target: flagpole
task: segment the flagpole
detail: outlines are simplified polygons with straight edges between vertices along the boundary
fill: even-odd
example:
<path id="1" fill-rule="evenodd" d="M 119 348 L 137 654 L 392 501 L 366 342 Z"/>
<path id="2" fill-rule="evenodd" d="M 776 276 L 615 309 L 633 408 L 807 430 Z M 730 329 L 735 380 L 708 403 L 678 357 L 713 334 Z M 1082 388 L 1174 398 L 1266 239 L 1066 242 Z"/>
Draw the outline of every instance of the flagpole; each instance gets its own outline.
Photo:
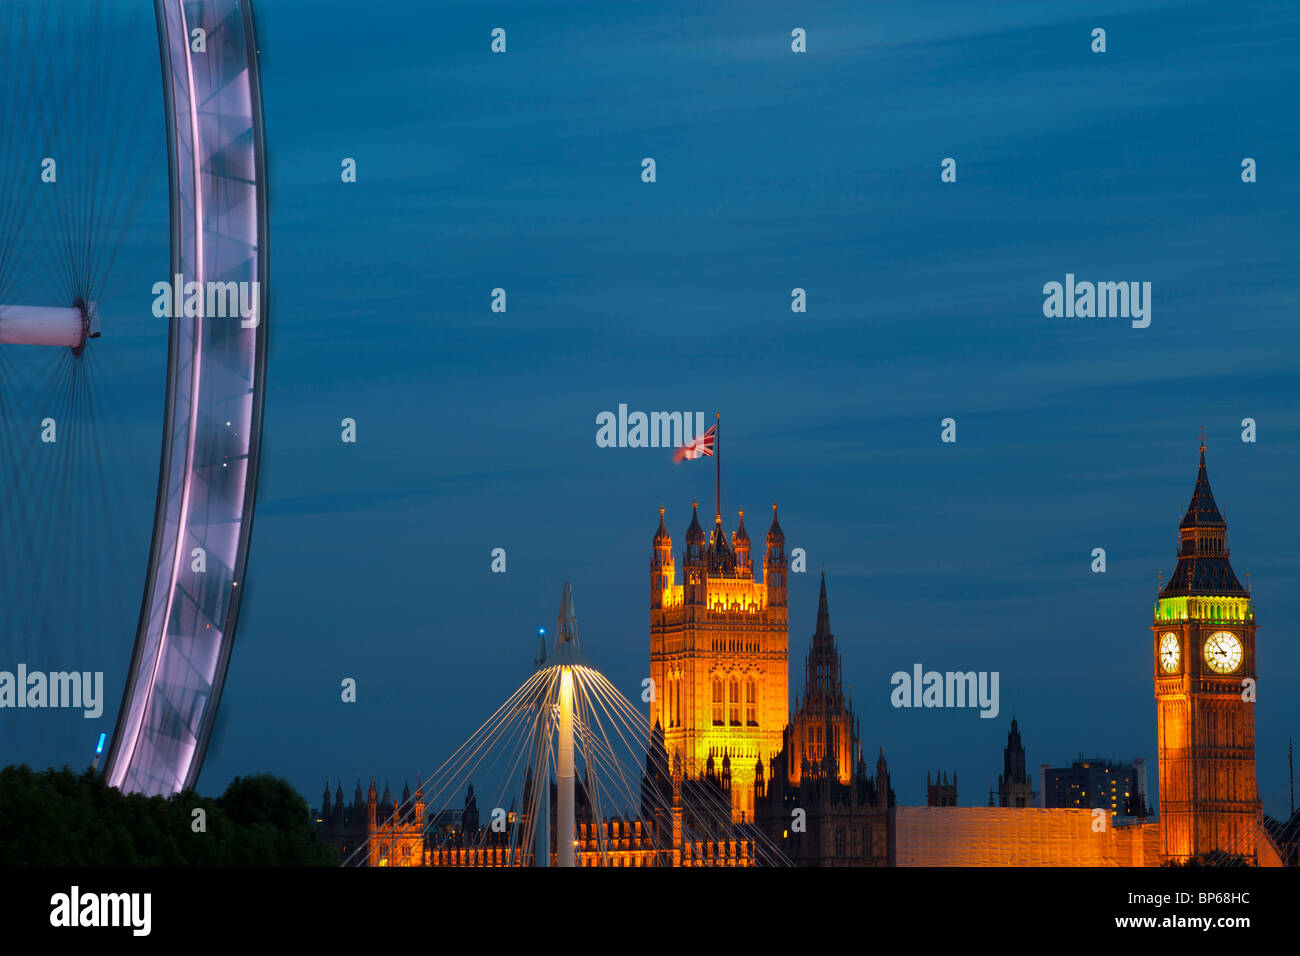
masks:
<path id="1" fill-rule="evenodd" d="M 720 411 L 716 413 L 714 452 L 716 473 L 715 477 L 716 497 L 716 515 L 720 519 L 721 512 L 720 471 Z"/>

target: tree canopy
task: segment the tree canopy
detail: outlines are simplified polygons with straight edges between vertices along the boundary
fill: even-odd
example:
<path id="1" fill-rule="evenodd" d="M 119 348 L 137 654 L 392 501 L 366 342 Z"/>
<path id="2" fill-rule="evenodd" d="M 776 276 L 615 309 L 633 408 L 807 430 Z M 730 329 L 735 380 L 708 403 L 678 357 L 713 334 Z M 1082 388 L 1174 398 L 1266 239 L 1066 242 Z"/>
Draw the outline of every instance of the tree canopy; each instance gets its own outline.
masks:
<path id="1" fill-rule="evenodd" d="M 92 769 L 78 775 L 68 767 L 37 772 L 26 766 L 9 766 L 0 771 L 0 864 L 11 866 L 56 866 L 85 867 L 122 866 L 326 866 L 340 863 L 336 851 L 317 837 L 306 802 L 285 780 L 266 774 L 235 778 L 219 798 L 211 799 L 190 790 L 167 798 L 126 794 L 106 784 L 102 775 Z M 198 828 L 198 809 L 204 810 L 203 828 Z"/>

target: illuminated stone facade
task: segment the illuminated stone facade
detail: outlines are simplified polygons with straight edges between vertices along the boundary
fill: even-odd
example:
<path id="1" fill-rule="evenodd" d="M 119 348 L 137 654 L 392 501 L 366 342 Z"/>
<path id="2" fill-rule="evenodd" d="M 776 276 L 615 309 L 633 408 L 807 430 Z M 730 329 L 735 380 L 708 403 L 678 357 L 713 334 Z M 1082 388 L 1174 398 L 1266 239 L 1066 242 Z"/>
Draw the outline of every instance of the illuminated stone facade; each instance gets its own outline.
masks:
<path id="1" fill-rule="evenodd" d="M 527 818 L 510 810 L 500 833 L 482 825 L 473 786 L 469 786 L 462 809 L 428 817 L 422 789 L 418 787 L 413 798 L 407 786 L 399 802 L 393 799 L 386 785 L 383 796 L 377 796 L 373 779 L 364 798 L 359 779 L 352 804 L 344 804 L 341 785 L 332 797 L 327 784 L 316 820 L 320 837 L 336 849 L 345 864 L 366 867 L 422 867 L 487 868 L 537 865 L 534 849 L 519 847 L 520 834 L 527 830 Z M 724 833 L 697 814 L 704 788 L 715 788 L 707 795 L 710 806 L 718 802 L 718 778 L 684 782 L 680 773 L 663 783 L 672 806 L 660 805 L 663 813 L 647 813 L 645 820 L 610 817 L 597 822 L 583 785 L 576 786 L 575 866 L 604 866 L 628 868 L 659 866 L 712 867 L 752 867 L 756 863 L 754 841 Z M 551 782 L 550 846 L 555 847 L 555 782 Z M 699 838 L 683 839 L 683 820 Z M 557 866 L 557 853 L 551 849 L 549 866 Z M 532 783 L 531 773 L 525 784 L 525 798 Z"/>
<path id="2" fill-rule="evenodd" d="M 1178 862 L 1207 852 L 1255 856 L 1256 829 L 1261 808 L 1256 781 L 1253 687 L 1255 679 L 1255 610 L 1249 591 L 1240 584 L 1229 562 L 1227 528 L 1209 487 L 1203 443 L 1194 494 L 1180 526 L 1177 567 L 1156 601 L 1152 630 L 1154 690 L 1157 704 L 1161 854 Z"/>
<path id="3" fill-rule="evenodd" d="M 694 507 L 682 557 L 682 583 L 678 584 L 672 540 L 666 528 L 663 508 L 653 542 L 650 573 L 650 673 L 656 690 L 649 720 L 662 726 L 668 755 L 682 756 L 686 778 L 703 777 L 711 757 L 716 768 L 728 762 L 735 821 L 753 820 L 755 768 L 760 761 L 767 762 L 781 749 L 788 716 L 788 622 L 785 544 L 775 505 L 764 552 L 762 581 L 756 579 L 743 512 L 729 543 L 720 515 L 715 515 L 714 530 L 707 538 L 698 520 L 698 506 Z"/>
<path id="4" fill-rule="evenodd" d="M 423 832 L 425 806 L 422 789 L 418 788 L 413 799 L 408 785 L 404 786 L 400 803 L 392 797 L 387 784 L 382 797 L 378 796 L 373 778 L 363 802 L 359 778 L 351 805 L 344 804 L 341 783 L 332 799 L 327 783 L 316 821 L 321 839 L 335 848 L 342 861 L 361 866 L 425 866 L 425 844 Z M 360 858 L 350 859 L 358 847 L 364 847 Z"/>
<path id="5" fill-rule="evenodd" d="M 598 825 L 590 821 L 576 823 L 575 865 L 579 867 L 606 866 L 620 868 L 632 868 L 661 866 L 716 867 L 720 866 L 749 867 L 754 865 L 751 842 L 744 840 L 685 842 L 678 852 L 669 855 L 662 852 L 653 824 L 611 818 Z M 448 846 L 427 850 L 425 860 L 426 866 L 461 868 L 482 867 L 535 866 L 535 854 L 531 852 L 518 857 L 523 862 L 512 862 L 510 846 L 505 840 L 481 845 Z M 556 866 L 556 854 L 552 851 L 550 866 Z"/>
<path id="6" fill-rule="evenodd" d="M 896 807 L 890 812 L 893 835 L 892 866 L 1041 867 L 1079 866 L 1092 867 L 1159 866 L 1157 824 L 1115 827 L 1104 817 L 1097 818 L 1091 810 L 999 807 Z"/>

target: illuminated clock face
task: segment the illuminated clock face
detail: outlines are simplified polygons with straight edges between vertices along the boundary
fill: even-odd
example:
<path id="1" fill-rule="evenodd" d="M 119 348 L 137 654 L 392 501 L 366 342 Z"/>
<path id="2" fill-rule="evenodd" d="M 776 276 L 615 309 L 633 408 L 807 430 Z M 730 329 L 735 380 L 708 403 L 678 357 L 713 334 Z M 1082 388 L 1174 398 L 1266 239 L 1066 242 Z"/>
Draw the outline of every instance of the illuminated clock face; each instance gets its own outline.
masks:
<path id="1" fill-rule="evenodd" d="M 1159 646 L 1160 662 L 1163 672 L 1172 673 L 1177 671 L 1180 659 L 1180 646 L 1177 634 L 1170 632 L 1162 635 Z"/>
<path id="2" fill-rule="evenodd" d="M 1204 645 L 1204 657 L 1208 666 L 1217 673 L 1228 674 L 1234 672 L 1240 665 L 1242 658 L 1242 646 L 1238 636 L 1225 630 L 1210 634 Z"/>

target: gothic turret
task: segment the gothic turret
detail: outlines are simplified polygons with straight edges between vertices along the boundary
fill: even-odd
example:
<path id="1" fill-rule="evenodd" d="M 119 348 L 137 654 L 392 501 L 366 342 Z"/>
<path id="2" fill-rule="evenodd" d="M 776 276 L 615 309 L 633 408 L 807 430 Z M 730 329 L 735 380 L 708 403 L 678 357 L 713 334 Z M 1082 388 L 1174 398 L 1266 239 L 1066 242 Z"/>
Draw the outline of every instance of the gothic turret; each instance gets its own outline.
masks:
<path id="1" fill-rule="evenodd" d="M 1034 805 L 1035 794 L 1032 781 L 1026 771 L 1026 756 L 1016 718 L 1013 716 L 1004 753 L 1004 773 L 998 777 L 999 805 L 1005 807 L 1029 807 Z"/>
<path id="2" fill-rule="evenodd" d="M 659 512 L 659 523 L 652 542 L 654 557 L 661 559 L 667 556 L 663 553 L 671 550 L 671 537 L 666 527 L 665 517 L 666 509 L 660 505 Z"/>
<path id="3" fill-rule="evenodd" d="M 706 536 L 698 520 L 698 502 L 693 502 L 692 519 L 686 534 L 686 547 L 683 564 L 684 568 L 684 599 L 686 604 L 695 605 L 705 605 L 707 594 L 706 573 Z"/>
<path id="4" fill-rule="evenodd" d="M 767 547 L 764 562 L 764 580 L 767 591 L 767 601 L 769 606 L 784 607 L 787 603 L 785 540 L 783 532 L 779 524 L 777 512 L 777 504 L 772 505 L 773 516 L 766 540 Z"/>
<path id="5" fill-rule="evenodd" d="M 727 537 L 722 525 L 721 514 L 715 516 L 715 526 L 711 536 L 708 554 L 708 573 L 714 576 L 731 577 L 736 574 L 736 562 L 735 557 L 727 543 Z"/>
<path id="6" fill-rule="evenodd" d="M 926 788 L 927 792 L 927 806 L 934 807 L 954 807 L 958 805 L 957 794 L 957 775 L 955 771 L 950 781 L 945 771 L 938 771 L 931 781 L 931 774 L 927 772 Z"/>
<path id="7" fill-rule="evenodd" d="M 738 526 L 732 537 L 732 544 L 735 555 L 737 573 L 747 578 L 752 577 L 751 543 L 744 525 L 744 509 L 739 511 L 739 521 Z"/>
<path id="8" fill-rule="evenodd" d="M 823 776 L 848 785 L 861 758 L 861 750 L 851 703 L 847 703 L 842 685 L 842 666 L 830 625 L 825 575 L 822 571 L 816 629 L 805 657 L 805 684 L 790 720 L 791 731 L 785 745 L 790 748 L 789 783 L 799 785 L 806 764 L 814 775 Z"/>
<path id="9" fill-rule="evenodd" d="M 1004 775 L 1010 780 L 1024 780 L 1026 776 L 1026 768 L 1025 751 L 1021 741 L 1017 719 L 1013 716 L 1008 737 L 1008 744 L 1004 751 Z"/>
<path id="10" fill-rule="evenodd" d="M 704 559 L 705 534 L 698 520 L 698 500 L 693 500 L 692 505 L 692 519 L 686 533 L 685 539 L 687 544 L 686 561 L 692 563 L 702 563 Z"/>
<path id="11" fill-rule="evenodd" d="M 836 649 L 833 635 L 830 629 L 825 574 L 823 569 L 821 576 L 819 603 L 816 628 L 806 660 L 804 703 L 815 710 L 843 707 L 843 698 L 841 683 L 841 658 Z"/>
<path id="12" fill-rule="evenodd" d="M 651 579 L 651 609 L 663 608 L 665 591 L 673 586 L 675 579 L 675 571 L 672 553 L 672 540 L 665 523 L 665 508 L 661 506 L 659 510 L 659 525 L 653 539 L 650 575 Z"/>

